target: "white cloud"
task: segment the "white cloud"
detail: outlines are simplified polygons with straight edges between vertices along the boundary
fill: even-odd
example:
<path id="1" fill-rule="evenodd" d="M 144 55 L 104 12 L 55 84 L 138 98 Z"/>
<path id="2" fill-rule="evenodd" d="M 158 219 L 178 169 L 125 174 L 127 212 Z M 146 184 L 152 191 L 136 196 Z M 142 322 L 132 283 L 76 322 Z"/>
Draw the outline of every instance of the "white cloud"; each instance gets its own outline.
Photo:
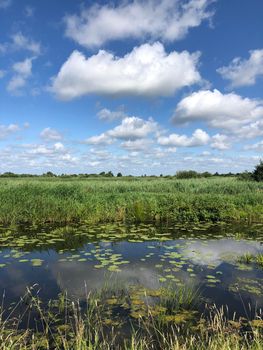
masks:
<path id="1" fill-rule="evenodd" d="M 12 35 L 12 45 L 14 49 L 19 50 L 26 50 L 31 52 L 36 55 L 39 55 L 41 52 L 41 46 L 39 42 L 36 42 L 29 38 L 25 36 L 20 32 L 16 33 L 17 34 Z"/>
<path id="2" fill-rule="evenodd" d="M 183 99 L 179 102 L 172 118 L 175 123 L 180 123 L 198 121 L 206 121 L 209 126 L 223 129 L 228 132 L 236 134 L 240 133 L 241 128 L 250 128 L 254 123 L 258 123 L 263 116 L 263 102 L 261 101 L 242 97 L 234 93 L 224 94 L 217 90 L 212 91 L 208 90 L 193 93 Z"/>
<path id="3" fill-rule="evenodd" d="M 14 76 L 9 82 L 7 86 L 7 91 L 8 91 L 15 94 L 20 92 L 18 91 L 26 85 L 26 81 L 24 77 L 20 76 Z"/>
<path id="4" fill-rule="evenodd" d="M 41 157 L 42 156 L 51 158 L 60 159 L 60 156 L 64 155 L 64 156 L 69 154 L 68 150 L 65 147 L 61 142 L 58 142 L 48 146 L 43 144 L 27 144 L 23 146 L 26 151 L 26 156 L 32 155 Z"/>
<path id="5" fill-rule="evenodd" d="M 11 124 L 9 125 L 0 125 L 0 140 L 2 140 L 9 136 L 10 135 L 20 130 L 19 126 L 16 124 Z"/>
<path id="6" fill-rule="evenodd" d="M 97 115 L 100 120 L 109 121 L 113 121 L 118 119 L 122 119 L 126 117 L 126 115 L 122 109 L 114 111 L 112 111 L 106 108 L 102 108 L 97 114 Z"/>
<path id="7" fill-rule="evenodd" d="M 258 136 L 263 136 L 263 120 L 259 120 L 246 125 L 245 125 L 241 127 L 236 130 L 235 134 L 241 138 L 247 138 L 245 139 L 260 137 Z"/>
<path id="8" fill-rule="evenodd" d="M 92 148 L 91 150 L 90 148 L 90 152 L 92 159 L 107 160 L 112 158 L 112 156 L 110 152 L 96 148 L 97 149 Z"/>
<path id="9" fill-rule="evenodd" d="M 231 146 L 230 141 L 229 143 L 229 138 L 225 135 L 221 134 L 217 134 L 213 136 L 212 139 L 211 147 L 215 149 L 222 150 L 226 150 L 230 148 Z"/>
<path id="10" fill-rule="evenodd" d="M 84 151 L 79 143 L 75 142 L 69 150 L 62 142 L 44 144 L 22 144 L 15 139 L 15 144 L 6 146 L 1 148 L 0 157 L 0 172 L 8 171 L 36 173 L 42 173 L 49 170 L 59 173 L 80 173 L 108 171 L 112 170 L 115 174 L 120 171 L 124 174 L 132 174 L 136 175 L 147 174 L 173 174 L 180 169 L 194 169 L 198 171 L 241 172 L 239 171 L 250 170 L 260 161 L 260 153 L 256 154 L 257 150 L 248 154 L 243 153 L 231 155 L 226 151 L 223 156 L 215 155 L 215 152 L 211 149 L 200 154 L 193 154 L 189 149 L 179 150 L 177 153 L 175 147 L 169 147 L 157 146 L 155 138 L 146 138 L 133 141 L 127 141 L 116 143 L 110 152 L 106 147 L 101 148 L 96 145 Z M 148 145 L 143 149 L 144 144 Z M 124 148 L 124 144 L 129 147 Z"/>
<path id="11" fill-rule="evenodd" d="M 5 9 L 11 5 L 12 1 L 13 0 L 0 0 L 0 9 Z"/>
<path id="12" fill-rule="evenodd" d="M 233 59 L 229 66 L 222 67 L 216 70 L 225 79 L 230 80 L 232 88 L 233 87 L 248 86 L 256 83 L 257 78 L 263 75 L 263 48 L 258 50 L 254 50 L 250 51 L 250 57 L 246 60 L 239 57 Z"/>
<path id="13" fill-rule="evenodd" d="M 157 0 L 137 1 L 135 0 L 131 2 L 122 1 L 116 6 L 108 4 L 101 6 L 97 4 L 87 9 L 82 10 L 80 15 L 70 15 L 65 18 L 66 28 L 66 35 L 76 41 L 77 43 L 86 47 L 103 45 L 107 41 L 131 38 L 140 39 L 145 38 L 154 40 L 159 39 L 166 41 L 172 41 L 182 39 L 188 33 L 189 29 L 199 26 L 204 20 L 212 18 L 213 13 L 207 9 L 214 0 L 190 0 L 186 1 L 176 0 Z"/>
<path id="14" fill-rule="evenodd" d="M 150 149 L 153 145 L 153 140 L 147 139 L 138 139 L 134 140 L 129 140 L 121 143 L 121 147 L 129 151 L 146 151 Z"/>
<path id="15" fill-rule="evenodd" d="M 93 145 L 108 145 L 113 143 L 113 140 L 105 133 L 103 133 L 100 135 L 90 137 L 84 141 L 85 143 Z"/>
<path id="16" fill-rule="evenodd" d="M 204 131 L 200 129 L 196 129 L 193 134 L 189 137 L 185 135 L 181 135 L 173 133 L 168 136 L 162 136 L 158 137 L 157 141 L 160 145 L 165 146 L 174 147 L 172 146 L 179 147 L 193 147 L 206 145 L 209 142 L 210 138 L 208 134 Z"/>
<path id="17" fill-rule="evenodd" d="M 54 144 L 54 150 L 59 151 L 64 151 L 65 149 L 64 145 L 60 142 L 58 142 Z"/>
<path id="18" fill-rule="evenodd" d="M 48 155 L 52 155 L 54 152 L 54 147 L 52 148 L 48 147 L 44 145 L 27 145 L 29 149 L 30 146 L 30 148 L 27 153 L 30 154 L 39 155 L 37 156 Z"/>
<path id="19" fill-rule="evenodd" d="M 156 131 L 157 131 L 158 127 L 157 123 L 151 118 L 147 119 L 149 120 L 144 120 L 140 118 L 136 117 L 126 117 L 126 118 L 122 120 L 121 124 L 114 128 L 114 129 L 107 131 L 108 135 L 114 138 L 124 140 L 134 140 L 143 138 Z"/>
<path id="20" fill-rule="evenodd" d="M 63 139 L 63 136 L 56 130 L 49 127 L 44 129 L 43 129 L 40 134 L 41 138 L 42 138 L 47 141 L 58 141 Z"/>
<path id="21" fill-rule="evenodd" d="M 14 145 L 10 147 L 3 149 L 0 155 L 0 161 L 1 167 L 5 172 L 7 168 L 8 169 L 12 169 L 18 172 L 24 171 L 32 173 L 36 171 L 41 173 L 51 169 L 57 170 L 59 168 L 64 168 L 64 172 L 69 170 L 71 166 L 74 169 L 77 163 L 78 158 L 73 155 L 62 143 L 58 142 L 49 146 L 41 144 L 24 144 Z"/>
<path id="22" fill-rule="evenodd" d="M 153 44 L 145 44 L 135 48 L 123 57 L 117 57 L 107 51 L 101 50 L 97 54 L 87 58 L 80 51 L 74 51 L 63 65 L 60 70 L 57 76 L 53 78 L 51 90 L 55 93 L 57 97 L 63 100 L 68 100 L 89 94 L 120 95 L 169 96 L 173 94 L 180 88 L 202 82 L 197 67 L 200 54 L 198 52 L 191 54 L 186 51 L 179 53 L 175 51 L 167 54 L 162 44 L 158 42 Z"/>
<path id="23" fill-rule="evenodd" d="M 151 118 L 144 120 L 140 118 L 136 117 L 125 117 L 119 125 L 114 128 L 107 131 L 99 135 L 91 137 L 85 140 L 85 143 L 96 145 L 103 145 L 112 144 L 116 140 L 133 141 L 144 138 L 158 130 L 158 124 Z M 128 144 L 126 142 L 126 147 Z"/>
<path id="24" fill-rule="evenodd" d="M 259 152 L 263 152 L 263 140 L 261 141 L 260 141 L 254 144 L 245 146 L 244 149 L 247 150 L 255 150 Z"/>
<path id="25" fill-rule="evenodd" d="M 0 70 L 0 79 L 4 77 L 6 73 L 4 70 Z"/>
<path id="26" fill-rule="evenodd" d="M 23 61 L 15 63 L 13 66 L 13 70 L 17 73 L 23 76 L 27 77 L 31 75 L 32 67 L 32 62 L 33 58 L 28 58 Z"/>
<path id="27" fill-rule="evenodd" d="M 11 92 L 12 93 L 16 93 L 20 92 L 20 89 L 24 87 L 26 85 L 27 79 L 31 76 L 32 72 L 32 60 L 35 58 L 28 58 L 23 61 L 15 63 L 12 68 L 15 73 L 16 74 L 12 77 L 7 86 L 7 91 Z"/>

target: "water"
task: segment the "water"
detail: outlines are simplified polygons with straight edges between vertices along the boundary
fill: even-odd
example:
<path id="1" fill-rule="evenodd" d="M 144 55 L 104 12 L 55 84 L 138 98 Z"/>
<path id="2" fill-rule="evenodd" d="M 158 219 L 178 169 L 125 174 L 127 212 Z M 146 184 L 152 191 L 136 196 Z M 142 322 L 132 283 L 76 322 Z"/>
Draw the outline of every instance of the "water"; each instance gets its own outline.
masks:
<path id="1" fill-rule="evenodd" d="M 45 301 L 57 297 L 59 293 L 67 291 L 68 296 L 73 299 L 83 301 L 91 290 L 98 290 L 111 281 L 118 286 L 135 286 L 153 291 L 169 285 L 175 288 L 185 286 L 196 289 L 202 297 L 201 309 L 204 304 L 228 305 L 229 312 L 251 317 L 263 307 L 263 268 L 253 263 L 246 264 L 239 261 L 241 256 L 247 253 L 255 255 L 263 252 L 263 225 L 253 225 L 233 226 L 225 224 L 217 225 L 204 224 L 196 226 L 175 225 L 158 227 L 151 225 L 97 225 L 93 227 L 85 224 L 72 227 L 57 228 L 52 226 L 38 227 L 28 227 L 0 228 L 0 293 L 5 295 L 4 300 L 5 306 L 16 302 L 25 292 L 27 287 L 37 284 L 40 298 Z"/>

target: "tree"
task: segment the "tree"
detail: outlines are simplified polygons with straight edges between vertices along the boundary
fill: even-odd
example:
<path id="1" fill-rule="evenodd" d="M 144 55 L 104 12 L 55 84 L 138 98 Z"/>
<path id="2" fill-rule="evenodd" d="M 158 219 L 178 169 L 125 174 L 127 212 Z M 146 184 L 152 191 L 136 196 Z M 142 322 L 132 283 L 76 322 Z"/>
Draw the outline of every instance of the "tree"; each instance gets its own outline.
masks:
<path id="1" fill-rule="evenodd" d="M 55 174 L 50 171 L 49 171 L 45 173 L 41 176 L 48 177 L 56 177 L 56 174 Z"/>
<path id="2" fill-rule="evenodd" d="M 120 173 L 117 173 L 117 177 L 122 177 L 122 173 L 118 172 Z"/>
<path id="3" fill-rule="evenodd" d="M 2 174 L 1 173 L 1 177 L 18 177 L 18 175 L 14 173 L 10 172 L 6 172 Z"/>
<path id="4" fill-rule="evenodd" d="M 110 172 L 109 170 L 108 174 L 107 172 L 105 176 L 108 177 L 114 177 L 114 175 L 111 170 Z"/>
<path id="5" fill-rule="evenodd" d="M 252 174 L 252 178 L 256 181 L 263 181 L 263 161 L 261 160 L 260 162 L 255 168 Z"/>
<path id="6" fill-rule="evenodd" d="M 202 173 L 201 172 L 201 177 L 203 177 L 207 178 L 212 176 L 212 174 L 207 171 Z"/>
<path id="7" fill-rule="evenodd" d="M 182 171 L 178 171 L 176 174 L 176 178 L 179 179 L 188 179 L 195 178 L 199 177 L 199 175 L 196 171 L 192 170 L 184 170 Z"/>

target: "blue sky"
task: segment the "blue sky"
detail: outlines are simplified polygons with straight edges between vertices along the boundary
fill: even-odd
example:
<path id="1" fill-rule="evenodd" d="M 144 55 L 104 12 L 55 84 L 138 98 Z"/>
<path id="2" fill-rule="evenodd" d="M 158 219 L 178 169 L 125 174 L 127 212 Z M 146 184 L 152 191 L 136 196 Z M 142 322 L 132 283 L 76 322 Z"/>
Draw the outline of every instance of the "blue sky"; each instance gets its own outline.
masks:
<path id="1" fill-rule="evenodd" d="M 50 170 L 56 173 L 91 173 L 110 170 L 127 174 L 172 174 L 181 169 L 194 169 L 198 171 L 238 172 L 252 169 L 262 156 L 263 148 L 263 2 L 259 0 L 153 0 L 143 1 L 13 0 L 0 0 L 0 172 L 11 171 L 15 172 L 42 173 Z"/>

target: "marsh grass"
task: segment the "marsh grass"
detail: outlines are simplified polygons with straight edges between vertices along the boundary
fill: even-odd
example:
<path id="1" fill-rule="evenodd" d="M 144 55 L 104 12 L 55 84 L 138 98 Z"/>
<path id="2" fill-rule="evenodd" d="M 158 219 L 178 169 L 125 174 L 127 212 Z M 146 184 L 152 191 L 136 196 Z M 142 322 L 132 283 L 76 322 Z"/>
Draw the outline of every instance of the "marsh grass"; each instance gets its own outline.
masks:
<path id="1" fill-rule="evenodd" d="M 238 258 L 238 262 L 249 264 L 251 263 L 255 263 L 258 267 L 263 268 L 263 254 L 257 253 L 259 254 L 254 255 L 250 253 L 245 253 L 245 254 L 241 256 Z"/>
<path id="2" fill-rule="evenodd" d="M 26 302 L 26 307 L 19 317 L 14 317 L 14 310 L 10 311 L 9 316 L 0 318 L 0 350 L 42 350 L 46 349 L 59 350 L 139 350 L 161 349 L 174 350 L 180 349 L 201 350 L 243 350 L 247 349 L 258 350 L 263 348 L 263 320 L 258 316 L 252 321 L 233 317 L 230 321 L 223 307 L 219 309 L 212 305 L 207 309 L 205 314 L 201 315 L 194 314 L 194 317 L 176 318 L 164 320 L 162 313 L 152 313 L 150 308 L 148 313 L 136 320 L 124 321 L 109 321 L 109 308 L 103 300 L 114 293 L 114 298 L 123 303 L 123 291 L 105 287 L 104 292 L 98 291 L 87 295 L 85 306 L 80 302 L 70 300 L 66 294 L 60 296 L 58 300 L 54 300 L 49 303 L 48 307 L 44 307 L 35 291 L 36 286 L 28 289 L 26 294 L 14 308 L 16 309 Z M 191 298 L 187 297 L 180 305 L 174 302 L 175 295 L 167 292 L 166 301 L 170 305 L 175 305 L 174 316 L 183 315 L 185 311 L 182 307 L 187 302 L 191 306 Z M 22 319 L 29 318 L 34 314 L 35 327 L 24 329 L 21 325 Z M 112 304 L 111 310 L 115 308 L 116 304 Z M 168 301 L 170 295 L 173 301 Z M 189 293 L 193 296 L 193 290 Z M 110 315 L 113 318 L 114 312 Z"/>
<path id="3" fill-rule="evenodd" d="M 256 264 L 262 268 L 263 268 L 263 254 L 259 254 L 257 255 L 255 261 L 256 259 Z"/>
<path id="4" fill-rule="evenodd" d="M 263 221 L 263 183 L 259 183 L 247 181 L 239 181 L 234 178 L 218 178 L 181 180 L 162 178 L 124 178 L 118 179 L 80 179 L 34 178 L 0 179 L 0 223 L 6 224 L 23 222 L 34 223 L 52 222 L 57 223 L 70 223 L 78 221 L 85 221 L 91 223 L 120 221 L 125 222 L 145 222 L 149 221 L 164 222 L 189 222 L 208 221 L 213 222 L 234 220 Z"/>
<path id="5" fill-rule="evenodd" d="M 180 310 L 181 308 L 186 309 L 193 309 L 197 307 L 200 303 L 201 293 L 199 289 L 197 289 L 193 286 L 187 285 L 189 286 L 183 286 L 178 288 L 175 283 L 170 283 L 162 289 L 162 293 L 160 295 L 160 305 L 161 305 L 174 312 Z"/>
<path id="6" fill-rule="evenodd" d="M 254 261 L 254 257 L 253 254 L 249 253 L 245 253 L 245 254 L 241 256 L 238 258 L 238 262 L 244 263 L 248 264 Z"/>

